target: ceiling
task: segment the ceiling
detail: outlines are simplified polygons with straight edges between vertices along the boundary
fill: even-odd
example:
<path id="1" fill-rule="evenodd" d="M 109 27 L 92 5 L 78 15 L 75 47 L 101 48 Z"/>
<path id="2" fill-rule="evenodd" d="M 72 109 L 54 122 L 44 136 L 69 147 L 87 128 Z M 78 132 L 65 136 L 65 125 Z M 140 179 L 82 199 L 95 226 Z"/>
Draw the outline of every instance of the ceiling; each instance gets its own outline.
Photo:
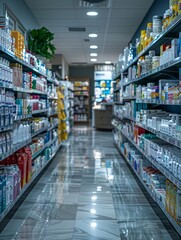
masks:
<path id="1" fill-rule="evenodd" d="M 63 54 L 69 64 L 84 63 L 90 64 L 90 53 L 95 52 L 98 54 L 96 63 L 104 63 L 107 59 L 114 63 L 118 61 L 118 56 L 129 42 L 154 0 L 109 0 L 109 7 L 100 7 L 96 8 L 84 7 L 79 7 L 80 0 L 24 0 L 41 26 L 45 26 L 52 32 L 55 34 L 54 44 L 56 45 L 56 54 Z M 86 28 L 86 32 L 69 32 L 68 27 L 82 27 Z M 86 14 L 88 10 L 95 10 L 98 12 L 98 16 L 94 17 L 87 16 Z M 98 38 L 89 38 L 87 35 L 91 33 L 98 33 Z M 97 45 L 98 49 L 92 51 L 89 46 L 93 44 Z M 85 39 L 89 39 L 90 41 L 85 41 Z"/>

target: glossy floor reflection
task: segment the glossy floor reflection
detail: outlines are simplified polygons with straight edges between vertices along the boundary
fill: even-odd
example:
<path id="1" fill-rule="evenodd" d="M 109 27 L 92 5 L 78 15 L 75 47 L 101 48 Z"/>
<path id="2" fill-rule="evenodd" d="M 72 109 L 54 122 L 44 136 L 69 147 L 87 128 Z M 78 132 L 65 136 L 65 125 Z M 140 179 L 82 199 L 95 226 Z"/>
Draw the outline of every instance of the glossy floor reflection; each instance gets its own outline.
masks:
<path id="1" fill-rule="evenodd" d="M 111 132 L 96 131 L 90 128 L 84 127 L 77 127 L 71 136 L 58 153 L 56 157 L 47 170 L 37 183 L 1 233 L 0 240 L 106 240 L 162 240 L 180 239 L 155 203 L 147 198 L 145 191 L 140 188 L 140 186 L 125 162 L 121 157 L 114 146 Z"/>

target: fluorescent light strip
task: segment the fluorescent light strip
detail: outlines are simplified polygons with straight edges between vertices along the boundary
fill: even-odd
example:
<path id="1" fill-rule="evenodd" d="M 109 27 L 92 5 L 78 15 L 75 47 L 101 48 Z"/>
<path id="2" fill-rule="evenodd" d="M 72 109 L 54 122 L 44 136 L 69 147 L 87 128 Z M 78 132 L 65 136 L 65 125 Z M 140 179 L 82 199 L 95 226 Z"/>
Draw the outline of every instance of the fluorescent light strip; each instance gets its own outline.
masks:
<path id="1" fill-rule="evenodd" d="M 88 37 L 95 38 L 98 36 L 98 35 L 94 33 L 92 33 L 88 35 L 90 36 Z"/>
<path id="2" fill-rule="evenodd" d="M 91 53 L 90 56 L 93 57 L 97 57 L 99 55 L 96 53 Z"/>
<path id="3" fill-rule="evenodd" d="M 91 11 L 86 13 L 88 14 L 86 15 L 91 16 L 97 16 L 98 14 L 98 12 Z"/>
<path id="4" fill-rule="evenodd" d="M 97 49 L 99 47 L 96 45 L 91 45 L 90 48 L 93 49 Z"/>
<path id="5" fill-rule="evenodd" d="M 96 58 L 92 58 L 91 61 L 93 62 L 97 62 L 97 59 Z"/>

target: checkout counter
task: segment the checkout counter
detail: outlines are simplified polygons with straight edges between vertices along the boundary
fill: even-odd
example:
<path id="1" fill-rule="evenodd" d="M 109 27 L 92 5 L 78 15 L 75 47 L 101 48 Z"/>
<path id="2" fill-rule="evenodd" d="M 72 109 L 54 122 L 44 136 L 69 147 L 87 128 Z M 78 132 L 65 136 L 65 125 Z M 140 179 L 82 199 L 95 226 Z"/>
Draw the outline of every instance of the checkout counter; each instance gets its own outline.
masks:
<path id="1" fill-rule="evenodd" d="M 92 122 L 92 126 L 98 129 L 112 130 L 112 125 L 111 123 L 112 119 L 113 103 L 100 103 L 102 104 L 93 107 L 92 117 L 93 121 Z"/>

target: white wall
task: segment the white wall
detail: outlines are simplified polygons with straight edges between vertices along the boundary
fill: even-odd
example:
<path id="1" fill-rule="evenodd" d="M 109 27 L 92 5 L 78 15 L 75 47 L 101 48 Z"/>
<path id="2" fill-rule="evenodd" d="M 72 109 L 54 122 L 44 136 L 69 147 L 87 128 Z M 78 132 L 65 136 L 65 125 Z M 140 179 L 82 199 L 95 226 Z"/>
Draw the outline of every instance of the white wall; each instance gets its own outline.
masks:
<path id="1" fill-rule="evenodd" d="M 4 3 L 9 7 L 11 11 L 18 19 L 25 28 L 26 29 L 28 30 L 34 28 L 39 28 L 40 26 L 40 25 L 31 12 L 23 0 L 0 0 L 0 14 L 1 16 L 4 15 L 3 8 L 3 3 Z"/>

